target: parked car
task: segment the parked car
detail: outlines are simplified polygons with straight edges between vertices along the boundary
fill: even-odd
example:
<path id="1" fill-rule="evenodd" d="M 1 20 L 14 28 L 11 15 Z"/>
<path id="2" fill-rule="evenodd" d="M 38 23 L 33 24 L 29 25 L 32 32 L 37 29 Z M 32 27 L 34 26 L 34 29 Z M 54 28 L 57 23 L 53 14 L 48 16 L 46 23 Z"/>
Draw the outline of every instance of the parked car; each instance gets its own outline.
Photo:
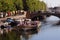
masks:
<path id="1" fill-rule="evenodd" d="M 6 22 L 14 22 L 14 20 L 10 18 L 8 18 L 7 17 Z"/>

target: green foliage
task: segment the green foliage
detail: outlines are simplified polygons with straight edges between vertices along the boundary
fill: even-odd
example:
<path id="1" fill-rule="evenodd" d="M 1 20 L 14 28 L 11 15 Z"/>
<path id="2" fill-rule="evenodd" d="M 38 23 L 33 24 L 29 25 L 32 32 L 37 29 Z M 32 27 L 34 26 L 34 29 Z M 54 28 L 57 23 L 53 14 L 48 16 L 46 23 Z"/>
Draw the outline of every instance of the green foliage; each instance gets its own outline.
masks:
<path id="1" fill-rule="evenodd" d="M 23 8 L 23 4 L 22 0 L 17 0 L 13 3 L 15 3 L 15 8 L 16 6 L 17 10 L 22 10 Z"/>
<path id="2" fill-rule="evenodd" d="M 35 11 L 42 10 L 46 10 L 46 4 L 43 2 L 38 1 L 40 0 L 28 0 L 26 1 L 29 8 L 29 11 Z"/>
<path id="3" fill-rule="evenodd" d="M 12 11 L 17 9 L 15 8 L 12 0 L 1 0 L 3 1 L 0 0 L 0 11 L 6 12 L 7 11 Z"/>
<path id="4" fill-rule="evenodd" d="M 31 11 L 35 11 L 42 10 L 46 10 L 46 5 L 43 1 L 41 2 L 38 0 L 0 0 L 0 11 L 7 12 L 7 11 L 20 10 L 24 10 L 22 9 L 29 11 L 27 10 Z"/>
<path id="5" fill-rule="evenodd" d="M 0 1 L 0 11 L 2 11 L 2 5 Z"/>
<path id="6" fill-rule="evenodd" d="M 46 10 L 46 5 L 42 0 L 41 4 L 42 6 L 41 5 L 41 10 Z"/>
<path id="7" fill-rule="evenodd" d="M 20 37 L 17 37 L 16 32 L 9 32 L 8 34 L 6 33 L 2 35 L 0 33 L 0 40 L 20 40 Z"/>

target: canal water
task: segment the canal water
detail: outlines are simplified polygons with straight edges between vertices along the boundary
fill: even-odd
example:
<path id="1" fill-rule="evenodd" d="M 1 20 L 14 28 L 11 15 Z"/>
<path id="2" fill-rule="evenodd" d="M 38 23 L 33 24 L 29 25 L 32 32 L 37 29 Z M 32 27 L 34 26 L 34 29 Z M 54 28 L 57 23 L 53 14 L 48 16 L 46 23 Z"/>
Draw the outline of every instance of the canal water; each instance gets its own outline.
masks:
<path id="1" fill-rule="evenodd" d="M 56 25 L 60 20 L 60 18 L 59 18 L 55 16 L 51 16 L 49 17 L 48 17 L 42 21 L 41 20 L 42 25 L 41 25 L 38 33 L 28 36 L 29 35 L 25 35 L 21 36 L 23 35 L 20 36 L 21 40 L 60 40 L 60 25 Z"/>
<path id="2" fill-rule="evenodd" d="M 37 34 L 32 35 L 29 39 L 30 40 L 60 40 L 60 25 L 54 25 L 59 22 L 60 18 L 59 18 L 55 16 L 51 16 L 49 17 L 48 17 L 43 21 L 39 31 Z"/>

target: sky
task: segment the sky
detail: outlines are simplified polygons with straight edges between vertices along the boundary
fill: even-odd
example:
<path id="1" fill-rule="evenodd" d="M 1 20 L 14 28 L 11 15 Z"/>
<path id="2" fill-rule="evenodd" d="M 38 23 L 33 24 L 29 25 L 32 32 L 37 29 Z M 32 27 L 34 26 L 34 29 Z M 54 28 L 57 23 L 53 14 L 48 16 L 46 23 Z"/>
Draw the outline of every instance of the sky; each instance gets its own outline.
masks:
<path id="1" fill-rule="evenodd" d="M 51 7 L 60 6 L 60 0 L 41 0 L 44 1 L 47 5 L 47 7 Z"/>

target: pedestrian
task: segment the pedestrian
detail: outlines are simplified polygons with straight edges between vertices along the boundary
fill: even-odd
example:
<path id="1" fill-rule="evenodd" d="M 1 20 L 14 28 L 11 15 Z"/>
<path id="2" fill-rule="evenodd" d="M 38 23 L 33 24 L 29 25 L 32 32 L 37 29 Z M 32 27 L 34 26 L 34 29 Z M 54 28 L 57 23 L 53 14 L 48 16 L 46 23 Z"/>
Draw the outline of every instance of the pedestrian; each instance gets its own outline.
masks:
<path id="1" fill-rule="evenodd" d="M 9 10 L 8 12 L 8 16 L 11 16 L 11 14 Z"/>
<path id="2" fill-rule="evenodd" d="M 3 12 L 1 12 L 1 18 L 3 18 Z"/>

